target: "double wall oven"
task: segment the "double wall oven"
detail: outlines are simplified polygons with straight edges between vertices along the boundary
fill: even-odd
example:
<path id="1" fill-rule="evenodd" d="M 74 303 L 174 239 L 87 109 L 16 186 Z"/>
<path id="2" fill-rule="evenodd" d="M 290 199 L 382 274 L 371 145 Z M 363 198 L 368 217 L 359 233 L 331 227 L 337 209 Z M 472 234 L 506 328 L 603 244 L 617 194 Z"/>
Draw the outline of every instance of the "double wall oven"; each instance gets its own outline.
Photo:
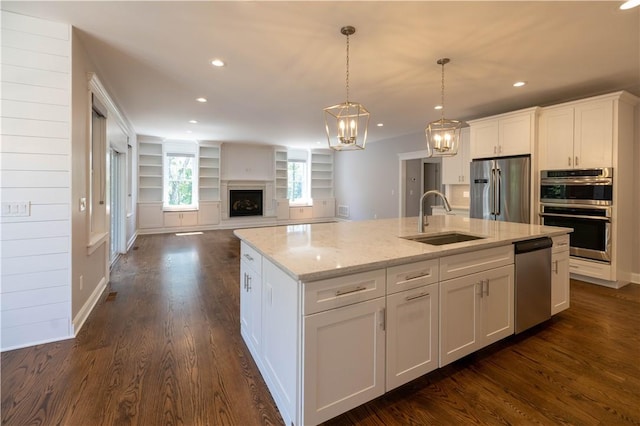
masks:
<path id="1" fill-rule="evenodd" d="M 551 170 L 541 172 L 540 189 L 540 216 L 542 225 L 568 227 L 573 228 L 574 232 L 570 234 L 570 252 L 572 256 L 609 263 L 611 262 L 611 207 L 613 203 L 613 168 L 599 168 L 595 169 Z"/>

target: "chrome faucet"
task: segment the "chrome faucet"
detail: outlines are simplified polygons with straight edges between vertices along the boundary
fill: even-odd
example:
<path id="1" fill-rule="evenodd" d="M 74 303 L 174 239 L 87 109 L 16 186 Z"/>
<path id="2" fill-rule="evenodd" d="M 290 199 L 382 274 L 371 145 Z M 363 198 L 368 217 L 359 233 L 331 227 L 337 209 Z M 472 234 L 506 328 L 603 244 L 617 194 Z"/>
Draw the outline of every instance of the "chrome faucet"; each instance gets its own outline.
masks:
<path id="1" fill-rule="evenodd" d="M 428 226 L 428 222 L 424 210 L 424 201 L 427 196 L 431 194 L 439 196 L 443 201 L 445 210 L 450 213 L 451 209 L 450 205 L 444 194 L 436 190 L 429 190 L 422 195 L 420 199 L 420 206 L 418 222 L 418 232 L 423 233 L 424 231 L 424 226 Z"/>

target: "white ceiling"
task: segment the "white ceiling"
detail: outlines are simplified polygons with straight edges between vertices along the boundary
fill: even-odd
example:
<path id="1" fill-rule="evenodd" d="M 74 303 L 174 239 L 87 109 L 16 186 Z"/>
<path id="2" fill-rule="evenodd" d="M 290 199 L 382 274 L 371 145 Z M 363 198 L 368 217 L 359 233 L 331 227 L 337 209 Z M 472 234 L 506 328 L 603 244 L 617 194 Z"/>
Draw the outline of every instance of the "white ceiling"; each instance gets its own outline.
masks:
<path id="1" fill-rule="evenodd" d="M 175 139 L 194 139 L 313 147 L 325 144 L 322 108 L 345 101 L 346 37 L 339 33 L 343 25 L 354 25 L 358 31 L 351 37 L 350 100 L 364 104 L 371 113 L 369 143 L 420 131 L 440 114 L 432 108 L 440 102 L 440 67 L 435 61 L 443 56 L 453 59 L 445 68 L 445 114 L 448 118 L 467 119 L 624 89 L 640 96 L 640 8 L 624 11 L 617 9 L 622 1 L 470 1 L 376 1 L 261 2 L 241 1 L 186 2 L 180 1 L 58 2 L 2 1 L 2 9 L 74 25 L 103 82 L 139 134 Z M 225 68 L 213 68 L 208 62 L 216 56 L 227 62 Z M 529 82 L 523 89 L 511 87 L 517 79 Z M 194 101 L 199 95 L 210 99 L 205 105 Z"/>

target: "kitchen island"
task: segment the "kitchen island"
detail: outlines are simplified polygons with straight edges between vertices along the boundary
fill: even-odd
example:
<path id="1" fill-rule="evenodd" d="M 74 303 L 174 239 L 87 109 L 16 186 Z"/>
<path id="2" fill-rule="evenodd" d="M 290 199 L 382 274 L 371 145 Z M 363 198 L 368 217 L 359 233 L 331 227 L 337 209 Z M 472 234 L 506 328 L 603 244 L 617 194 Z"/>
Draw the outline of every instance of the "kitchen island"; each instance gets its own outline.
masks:
<path id="1" fill-rule="evenodd" d="M 555 249 L 568 244 L 568 228 L 489 221 L 452 216 L 430 216 L 424 233 L 418 235 L 417 217 L 368 221 L 297 225 L 235 230 L 241 241 L 241 333 L 272 394 L 286 425 L 312 425 L 320 423 L 379 396 L 392 389 L 514 333 L 514 243 L 541 237 L 553 237 L 555 262 L 552 292 L 552 314 L 568 307 L 568 251 Z M 415 238 L 443 234 L 471 240 L 437 245 L 416 242 Z"/>

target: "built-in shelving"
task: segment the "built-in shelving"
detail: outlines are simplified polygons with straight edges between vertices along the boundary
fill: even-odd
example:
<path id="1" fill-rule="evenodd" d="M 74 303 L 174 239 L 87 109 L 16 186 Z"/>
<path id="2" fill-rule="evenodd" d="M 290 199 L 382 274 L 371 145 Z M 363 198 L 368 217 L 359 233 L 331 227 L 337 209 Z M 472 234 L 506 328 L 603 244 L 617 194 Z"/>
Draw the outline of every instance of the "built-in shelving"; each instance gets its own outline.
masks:
<path id="1" fill-rule="evenodd" d="M 138 163 L 138 174 L 139 180 L 138 201 L 141 203 L 151 203 L 162 202 L 162 188 L 163 172 L 162 149 L 161 143 L 155 142 L 144 142 L 140 141 L 138 149 L 139 160 Z"/>
<path id="2" fill-rule="evenodd" d="M 199 195 L 200 201 L 220 201 L 220 145 L 209 145 L 204 143 L 200 145 L 199 164 Z"/>
<path id="3" fill-rule="evenodd" d="M 315 151 L 311 153 L 311 197 L 314 199 L 324 199 L 333 197 L 333 155 L 332 151 Z"/>
<path id="4" fill-rule="evenodd" d="M 281 150 L 275 150 L 275 199 L 287 199 L 288 181 L 288 156 L 287 151 Z"/>

